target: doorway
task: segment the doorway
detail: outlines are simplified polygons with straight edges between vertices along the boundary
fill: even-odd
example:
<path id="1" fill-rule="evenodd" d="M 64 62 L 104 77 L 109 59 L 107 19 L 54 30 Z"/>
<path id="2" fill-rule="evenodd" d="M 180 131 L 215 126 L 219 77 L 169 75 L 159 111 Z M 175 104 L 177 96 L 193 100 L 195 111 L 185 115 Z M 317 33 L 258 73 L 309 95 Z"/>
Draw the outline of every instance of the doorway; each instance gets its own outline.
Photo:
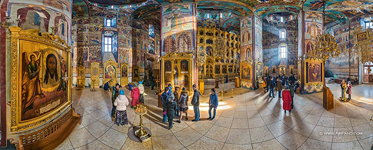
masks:
<path id="1" fill-rule="evenodd" d="M 362 83 L 368 84 L 369 83 L 373 83 L 373 63 L 371 62 L 367 63 L 365 63 L 363 67 L 363 76 Z"/>

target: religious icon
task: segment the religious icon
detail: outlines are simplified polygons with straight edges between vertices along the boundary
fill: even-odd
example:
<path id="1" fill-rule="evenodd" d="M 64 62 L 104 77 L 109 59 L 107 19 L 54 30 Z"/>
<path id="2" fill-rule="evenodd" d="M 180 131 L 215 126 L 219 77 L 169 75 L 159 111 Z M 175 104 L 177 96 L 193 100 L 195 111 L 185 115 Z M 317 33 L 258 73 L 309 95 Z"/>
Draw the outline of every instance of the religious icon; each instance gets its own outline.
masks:
<path id="1" fill-rule="evenodd" d="M 108 65 L 105 69 L 105 78 L 111 78 L 115 77 L 116 70 L 114 66 L 110 65 Z"/>
<path id="2" fill-rule="evenodd" d="M 125 66 L 123 66 L 121 72 L 122 70 L 122 77 L 127 77 L 127 67 Z"/>
<path id="3" fill-rule="evenodd" d="M 58 65 L 58 61 L 56 55 L 51 53 L 47 55 L 45 65 L 46 68 L 44 76 L 43 85 L 44 88 L 53 87 L 59 84 L 60 83 L 59 80 Z"/>
<path id="4" fill-rule="evenodd" d="M 182 61 L 181 62 L 181 71 L 188 71 L 188 61 L 184 60 Z"/>
<path id="5" fill-rule="evenodd" d="M 23 59 L 26 63 L 24 64 L 27 64 L 27 68 L 24 68 L 23 73 L 22 94 L 23 94 L 22 101 L 22 114 L 24 114 L 27 108 L 32 105 L 36 98 L 41 98 L 45 97 L 41 90 L 41 88 L 39 79 L 40 65 L 39 67 L 40 60 L 40 56 L 39 54 L 37 58 L 37 54 L 33 53 L 28 57 L 27 56 L 27 52 L 23 53 Z"/>
<path id="6" fill-rule="evenodd" d="M 91 76 L 98 76 L 98 68 L 94 68 L 93 71 L 93 75 Z"/>
<path id="7" fill-rule="evenodd" d="M 321 64 L 319 63 L 307 63 L 307 70 L 308 78 L 308 82 L 322 82 Z"/>
<path id="8" fill-rule="evenodd" d="M 165 66 L 165 71 L 171 71 L 171 62 L 170 61 L 166 61 Z"/>
<path id="9" fill-rule="evenodd" d="M 134 69 L 134 77 L 139 77 L 138 69 Z"/>
<path id="10" fill-rule="evenodd" d="M 179 81 L 178 77 L 179 73 L 178 72 L 178 68 L 176 65 L 174 68 L 175 71 L 174 76 L 174 85 L 178 85 L 178 79 Z"/>

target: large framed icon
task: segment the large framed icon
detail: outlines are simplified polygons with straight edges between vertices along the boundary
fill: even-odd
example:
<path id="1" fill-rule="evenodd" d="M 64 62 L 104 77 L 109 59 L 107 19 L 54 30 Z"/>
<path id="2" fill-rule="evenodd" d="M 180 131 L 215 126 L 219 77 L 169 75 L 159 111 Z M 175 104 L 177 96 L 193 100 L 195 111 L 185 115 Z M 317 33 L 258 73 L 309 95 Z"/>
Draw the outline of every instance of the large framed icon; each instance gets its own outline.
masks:
<path id="1" fill-rule="evenodd" d="M 118 64 L 111 58 L 109 59 L 105 62 L 103 63 L 104 67 L 103 72 L 103 85 L 106 85 L 104 84 L 109 83 L 109 86 L 112 87 L 117 83 L 118 83 L 117 78 L 117 68 Z"/>
<path id="2" fill-rule="evenodd" d="M 128 84 L 128 64 L 122 63 L 121 66 L 121 70 L 120 68 L 121 73 L 120 75 L 121 81 L 121 85 L 124 86 Z"/>

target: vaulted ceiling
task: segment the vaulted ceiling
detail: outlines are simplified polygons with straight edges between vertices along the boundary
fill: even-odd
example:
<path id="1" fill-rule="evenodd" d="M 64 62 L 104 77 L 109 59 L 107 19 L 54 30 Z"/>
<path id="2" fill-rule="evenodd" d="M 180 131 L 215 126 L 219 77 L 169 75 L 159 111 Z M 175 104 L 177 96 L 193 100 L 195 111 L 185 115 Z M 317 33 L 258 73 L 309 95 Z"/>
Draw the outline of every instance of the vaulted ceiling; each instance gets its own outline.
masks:
<path id="1" fill-rule="evenodd" d="M 239 26 L 239 18 L 243 16 L 254 15 L 264 18 L 269 15 L 283 13 L 296 15 L 301 11 L 317 11 L 321 13 L 325 10 L 325 23 L 337 22 L 341 23 L 358 16 L 372 13 L 373 9 L 373 0 L 317 0 L 146 0 L 74 0 L 73 11 L 73 16 L 83 16 L 89 13 L 87 3 L 104 6 L 107 5 L 116 5 L 113 7 L 123 8 L 127 8 L 132 5 L 130 13 L 133 12 L 132 18 L 137 19 L 146 19 L 152 22 L 160 23 L 160 15 L 159 11 L 160 5 L 173 3 L 188 2 L 196 2 L 199 13 L 222 11 L 231 13 L 232 17 L 228 19 L 225 19 L 223 24 L 225 29 L 237 29 Z"/>

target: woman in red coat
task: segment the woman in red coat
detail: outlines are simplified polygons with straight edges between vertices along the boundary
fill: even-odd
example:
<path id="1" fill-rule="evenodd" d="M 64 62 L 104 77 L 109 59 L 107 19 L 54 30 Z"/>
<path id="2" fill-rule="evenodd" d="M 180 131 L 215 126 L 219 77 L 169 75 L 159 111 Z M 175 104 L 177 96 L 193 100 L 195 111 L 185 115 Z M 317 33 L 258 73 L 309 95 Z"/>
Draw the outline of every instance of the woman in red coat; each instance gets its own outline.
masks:
<path id="1" fill-rule="evenodd" d="M 139 104 L 140 91 L 139 88 L 138 89 L 136 83 L 134 89 L 133 88 L 131 92 L 132 104 L 131 102 L 132 107 L 134 107 L 138 104 Z"/>
<path id="2" fill-rule="evenodd" d="M 291 111 L 291 104 L 292 100 L 290 91 L 288 90 L 290 89 L 286 89 L 282 91 L 283 107 L 285 114 L 287 109 L 290 113 Z"/>

